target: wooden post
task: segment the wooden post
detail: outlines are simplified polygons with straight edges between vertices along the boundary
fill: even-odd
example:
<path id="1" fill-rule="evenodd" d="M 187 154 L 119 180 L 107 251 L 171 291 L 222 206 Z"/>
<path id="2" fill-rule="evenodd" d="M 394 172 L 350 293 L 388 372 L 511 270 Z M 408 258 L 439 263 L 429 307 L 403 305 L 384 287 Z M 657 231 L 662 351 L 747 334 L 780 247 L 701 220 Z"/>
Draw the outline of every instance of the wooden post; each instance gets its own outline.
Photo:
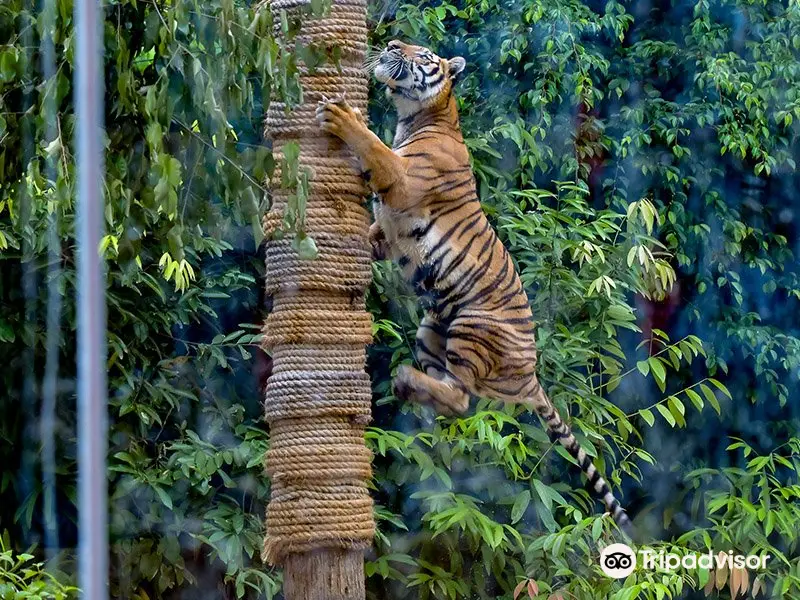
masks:
<path id="1" fill-rule="evenodd" d="M 273 179 L 271 208 L 265 218 L 267 241 L 266 278 L 267 292 L 273 296 L 273 309 L 265 324 L 265 344 L 273 356 L 273 373 L 266 385 L 265 416 L 270 425 L 270 447 L 265 461 L 272 484 L 264 552 L 267 562 L 284 566 L 284 594 L 287 600 L 364 600 L 363 550 L 370 547 L 374 533 L 372 503 L 366 483 L 371 476 L 371 455 L 364 443 L 364 431 L 371 417 L 371 387 L 365 368 L 365 347 L 371 340 L 371 318 L 365 307 L 365 293 L 371 278 L 371 249 L 368 241 L 369 215 L 364 205 L 365 185 L 353 167 L 353 156 L 343 144 L 319 129 L 315 115 L 319 101 L 344 95 L 349 103 L 366 114 L 368 79 L 362 67 L 366 51 L 366 0 L 332 0 L 331 13 L 319 19 L 309 16 L 309 0 L 267 0 L 276 24 L 276 35 L 281 35 L 281 12 L 302 22 L 297 39 L 307 47 L 339 49 L 339 65 L 326 64 L 311 71 L 300 65 L 303 102 L 294 108 L 272 101 L 267 116 L 266 130 L 278 165 L 289 143 L 299 145 L 299 166 L 311 174 L 304 230 L 315 242 L 319 254 L 313 261 L 299 257 L 292 245 L 293 233 L 275 238 L 294 190 L 280 188 L 281 172 Z"/>
<path id="2" fill-rule="evenodd" d="M 363 552 L 356 550 L 322 549 L 306 553 L 288 555 L 284 565 L 284 594 L 287 599 L 322 600 L 363 600 L 365 596 L 365 585 L 363 561 Z"/>

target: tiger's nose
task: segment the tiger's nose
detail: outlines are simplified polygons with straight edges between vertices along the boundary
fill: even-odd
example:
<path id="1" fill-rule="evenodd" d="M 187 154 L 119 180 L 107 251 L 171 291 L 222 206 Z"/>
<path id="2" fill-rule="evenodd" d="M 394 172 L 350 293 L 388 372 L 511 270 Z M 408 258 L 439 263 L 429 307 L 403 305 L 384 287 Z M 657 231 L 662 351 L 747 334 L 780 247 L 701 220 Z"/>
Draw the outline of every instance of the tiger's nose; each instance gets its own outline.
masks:
<path id="1" fill-rule="evenodd" d="M 389 42 L 388 41 L 387 48 L 389 50 L 398 50 L 402 51 L 405 49 L 406 45 L 400 41 L 398 40 L 393 40 Z"/>

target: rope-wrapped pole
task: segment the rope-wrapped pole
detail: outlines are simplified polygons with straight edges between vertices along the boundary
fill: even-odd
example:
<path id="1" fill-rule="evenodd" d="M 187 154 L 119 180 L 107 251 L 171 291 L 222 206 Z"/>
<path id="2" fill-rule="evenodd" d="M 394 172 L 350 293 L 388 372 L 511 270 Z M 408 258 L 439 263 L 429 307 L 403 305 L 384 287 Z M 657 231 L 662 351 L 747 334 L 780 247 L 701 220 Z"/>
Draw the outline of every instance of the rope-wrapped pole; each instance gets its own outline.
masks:
<path id="1" fill-rule="evenodd" d="M 265 324 L 265 345 L 272 351 L 273 373 L 266 386 L 265 413 L 272 434 L 265 465 L 272 484 L 263 557 L 270 563 L 284 566 L 284 593 L 287 600 L 364 599 L 363 551 L 371 544 L 374 532 L 372 502 L 366 485 L 371 473 L 371 455 L 364 442 L 364 430 L 370 419 L 371 388 L 365 369 L 365 347 L 371 340 L 371 321 L 363 300 L 371 277 L 371 250 L 368 241 L 369 214 L 364 206 L 365 184 L 354 169 L 352 154 L 341 142 L 321 132 L 314 115 L 320 100 L 344 95 L 349 103 L 366 114 L 368 83 L 362 68 L 366 50 L 366 0 L 332 0 L 331 12 L 321 19 L 304 16 L 298 38 L 303 45 L 320 48 L 337 46 L 341 51 L 339 65 L 325 65 L 311 72 L 300 65 L 303 102 L 289 110 L 280 102 L 270 103 L 265 127 L 279 165 L 284 145 L 295 140 L 300 147 L 299 163 L 312 172 L 305 218 L 305 232 L 315 240 L 319 255 L 313 260 L 302 260 L 291 246 L 290 234 L 282 239 L 268 238 L 281 222 L 291 191 L 274 186 L 272 207 L 264 219 L 267 234 L 266 289 L 273 298 L 273 309 Z M 280 36 L 281 10 L 290 18 L 305 14 L 306 0 L 270 0 L 269 5 Z"/>

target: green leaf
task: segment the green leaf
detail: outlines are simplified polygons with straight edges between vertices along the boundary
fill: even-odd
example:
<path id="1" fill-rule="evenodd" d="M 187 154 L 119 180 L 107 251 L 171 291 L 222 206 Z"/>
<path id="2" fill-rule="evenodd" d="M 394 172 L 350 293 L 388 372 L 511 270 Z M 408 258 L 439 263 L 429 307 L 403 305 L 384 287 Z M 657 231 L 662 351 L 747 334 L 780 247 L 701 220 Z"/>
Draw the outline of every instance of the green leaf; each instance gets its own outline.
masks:
<path id="1" fill-rule="evenodd" d="M 666 374 L 665 368 L 661 361 L 656 357 L 650 357 L 647 362 L 660 390 L 663 392 L 665 388 Z"/>
<path id="2" fill-rule="evenodd" d="M 160 500 L 168 509 L 172 510 L 173 506 L 171 498 L 167 492 L 164 489 L 157 485 L 154 485 L 153 488 Z"/>
<path id="3" fill-rule="evenodd" d="M 679 399 L 674 396 L 669 396 L 667 400 L 668 406 L 673 409 L 682 416 L 685 415 L 685 408 L 683 404 Z"/>
<path id="4" fill-rule="evenodd" d="M 669 425 L 673 427 L 676 425 L 675 419 L 668 409 L 662 404 L 657 404 L 656 408 Z"/>
<path id="5" fill-rule="evenodd" d="M 318 249 L 312 237 L 304 236 L 301 238 L 293 238 L 292 246 L 298 254 L 299 257 L 304 260 L 312 260 L 316 258 L 318 254 Z"/>
<path id="6" fill-rule="evenodd" d="M 538 479 L 532 478 L 531 482 L 533 486 L 544 505 L 548 511 L 552 509 L 552 499 L 548 491 L 548 487 Z"/>
<path id="7" fill-rule="evenodd" d="M 523 516 L 528 507 L 531 500 L 530 491 L 525 490 L 517 496 L 511 511 L 511 519 L 512 523 L 517 523 Z"/>
<path id="8" fill-rule="evenodd" d="M 718 415 L 721 415 L 721 408 L 716 396 L 712 390 L 708 386 L 704 384 L 700 384 L 700 388 L 709 404 L 714 408 Z"/>
<path id="9" fill-rule="evenodd" d="M 698 411 L 702 411 L 703 407 L 704 407 L 704 403 L 702 399 L 698 393 L 691 389 L 687 389 L 686 394 L 692 402 Z"/>
<path id="10" fill-rule="evenodd" d="M 726 386 L 717 380 L 713 378 L 708 378 L 708 381 L 716 387 L 726 395 L 730 400 L 732 397 Z"/>
<path id="11" fill-rule="evenodd" d="M 554 532 L 559 528 L 553 516 L 551 509 L 547 508 L 541 501 L 535 501 L 536 511 L 544 526 L 549 532 Z"/>
<path id="12" fill-rule="evenodd" d="M 684 418 L 685 408 L 682 402 L 674 396 L 669 396 L 667 400 L 667 405 L 669 410 L 679 427 L 685 427 L 686 423 Z"/>
<path id="13" fill-rule="evenodd" d="M 17 60 L 18 52 L 15 47 L 11 46 L 0 51 L 0 81 L 7 82 L 14 80 L 16 78 Z"/>
<path id="14" fill-rule="evenodd" d="M 599 517 L 594 519 L 591 530 L 591 535 L 593 540 L 596 541 L 599 539 L 602 534 L 603 528 L 603 519 Z"/>

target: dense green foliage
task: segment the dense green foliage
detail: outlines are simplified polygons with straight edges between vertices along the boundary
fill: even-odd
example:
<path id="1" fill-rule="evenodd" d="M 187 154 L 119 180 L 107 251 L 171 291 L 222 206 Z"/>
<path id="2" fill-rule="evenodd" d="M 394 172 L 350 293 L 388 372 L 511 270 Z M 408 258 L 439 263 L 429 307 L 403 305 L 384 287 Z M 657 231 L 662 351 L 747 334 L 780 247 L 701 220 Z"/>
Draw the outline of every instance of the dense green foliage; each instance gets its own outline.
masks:
<path id="1" fill-rule="evenodd" d="M 206 564 L 219 557 L 232 588 L 241 596 L 249 586 L 271 595 L 278 585 L 272 575 L 250 565 L 261 549 L 261 515 L 268 490 L 259 472 L 268 437 L 259 423 L 259 393 L 251 378 L 230 375 L 253 370 L 252 352 L 259 344 L 258 306 L 261 263 L 255 256 L 254 231 L 258 231 L 270 154 L 261 143 L 262 98 L 281 93 L 285 73 L 276 65 L 279 49 L 272 40 L 269 15 L 229 1 L 161 3 L 124 1 L 106 3 L 106 234 L 102 244 L 108 267 L 108 369 L 112 431 L 109 450 L 113 597 L 162 597 L 167 590 L 196 583 Z M 19 465 L 3 478 L 2 527 L 17 526 L 31 542 L 57 518 L 67 547 L 73 546 L 75 453 L 74 404 L 74 166 L 70 149 L 74 122 L 71 100 L 74 36 L 71 1 L 59 0 L 52 11 L 32 12 L 23 1 L 0 5 L 0 38 L 12 42 L 0 48 L 0 138 L 0 229 L 2 253 L 0 336 L 3 341 L 3 440 L 0 453 L 6 465 Z M 44 502 L 38 465 L 28 466 L 39 445 L 25 445 L 24 434 L 37 412 L 25 412 L 47 388 L 46 377 L 52 377 L 58 393 L 57 512 Z M 59 330 L 46 325 L 48 292 L 63 293 Z M 59 370 L 45 373 L 48 347 L 61 347 Z M 242 315 L 244 324 L 219 319 L 221 306 L 230 320 Z"/>
<path id="2" fill-rule="evenodd" d="M 17 554 L 10 547 L 10 542 L 7 532 L 0 539 L 0 598 L 42 600 L 66 600 L 77 596 L 77 589 L 60 583 L 54 575 L 46 571 L 43 564 L 34 562 L 35 556 L 26 553 Z"/>
<path id="3" fill-rule="evenodd" d="M 395 36 L 428 44 L 442 55 L 464 54 L 469 66 L 459 88 L 462 119 L 484 207 L 517 261 L 537 318 L 541 376 L 559 408 L 617 489 L 655 549 L 770 553 L 766 572 L 636 572 L 624 583 L 605 578 L 597 566 L 598 547 L 619 537 L 560 448 L 551 446 L 535 417 L 483 400 L 463 419 L 436 419 L 421 409 L 398 405 L 388 390 L 391 372 L 409 359 L 419 308 L 391 265 L 377 262 L 369 299 L 377 337 L 370 353 L 377 408 L 367 441 L 376 453 L 374 485 L 380 533 L 367 566 L 371 598 L 511 598 L 515 589 L 558 599 L 690 597 L 692 588 L 702 595 L 800 598 L 798 415 L 791 402 L 800 363 L 800 339 L 789 316 L 800 310 L 800 283 L 792 250 L 800 92 L 800 6 L 795 0 L 601 3 L 575 0 L 467 0 L 461 2 L 375 3 L 369 8 L 376 47 Z M 272 598 L 280 579 L 257 559 L 268 487 L 259 465 L 269 437 L 259 420 L 259 342 L 261 260 L 256 256 L 264 182 L 273 162 L 258 133 L 267 100 L 296 97 L 295 55 L 306 50 L 282 47 L 273 40 L 270 16 L 233 0 L 116 0 L 106 3 L 107 234 L 102 247 L 108 265 L 112 596 L 165 599 L 224 584 L 226 596 Z M 27 2 L 11 0 L 0 7 L 0 355 L 8 366 L 2 376 L 0 527 L 12 529 L 21 546 L 59 535 L 64 566 L 74 546 L 74 234 L 71 80 L 74 36 L 70 1 L 58 0 L 53 11 L 35 12 Z M 47 395 L 57 397 L 56 494 L 42 484 L 38 420 L 47 414 Z M 393 124 L 385 97 L 374 94 L 373 127 L 389 141 Z M 683 310 L 669 322 L 654 322 L 654 305 L 673 310 Z"/>
<path id="4" fill-rule="evenodd" d="M 797 323 L 770 316 L 772 303 L 785 303 L 788 314 L 798 310 L 797 270 L 786 235 L 794 231 L 782 210 L 797 201 L 790 183 L 781 194 L 781 179 L 795 177 L 800 59 L 800 6 L 775 2 L 660 3 L 649 9 L 612 2 L 602 4 L 557 1 L 502 3 L 485 2 L 408 4 L 375 25 L 380 41 L 398 37 L 430 41 L 441 55 L 465 54 L 471 68 L 460 86 L 461 114 L 484 204 L 518 263 L 540 326 L 541 374 L 560 409 L 569 412 L 584 444 L 593 451 L 641 514 L 636 524 L 677 552 L 711 549 L 780 555 L 760 574 L 715 573 L 711 585 L 730 597 L 748 590 L 773 597 L 800 598 L 797 538 L 797 412 L 751 408 L 749 401 L 785 405 L 798 367 Z M 635 572 L 622 588 L 597 573 L 597 540 L 610 535 L 563 456 L 545 461 L 553 447 L 526 417 L 482 403 L 474 416 L 453 423 L 440 421 L 408 437 L 376 430 L 376 442 L 392 449 L 382 481 L 395 512 L 420 516 L 424 527 L 406 552 L 421 558 L 412 569 L 389 562 L 382 572 L 421 587 L 421 597 L 494 597 L 527 576 L 544 597 L 558 577 L 561 598 L 662 598 L 688 594 L 687 588 L 708 588 L 708 572 L 669 574 Z M 655 326 L 641 297 L 664 299 L 662 306 L 684 305 L 681 322 L 673 324 L 673 339 Z M 399 325 L 391 362 L 409 359 L 406 343 L 415 317 L 407 302 L 388 303 Z M 382 301 L 395 297 L 394 282 L 382 267 L 376 277 Z M 726 428 L 756 441 L 756 449 L 727 441 L 720 433 L 719 418 Z M 408 509 L 405 489 L 420 501 L 417 513 Z M 774 436 L 757 435 L 771 418 Z M 735 398 L 717 380 L 735 382 Z M 761 425 L 740 425 L 758 414 Z"/>

